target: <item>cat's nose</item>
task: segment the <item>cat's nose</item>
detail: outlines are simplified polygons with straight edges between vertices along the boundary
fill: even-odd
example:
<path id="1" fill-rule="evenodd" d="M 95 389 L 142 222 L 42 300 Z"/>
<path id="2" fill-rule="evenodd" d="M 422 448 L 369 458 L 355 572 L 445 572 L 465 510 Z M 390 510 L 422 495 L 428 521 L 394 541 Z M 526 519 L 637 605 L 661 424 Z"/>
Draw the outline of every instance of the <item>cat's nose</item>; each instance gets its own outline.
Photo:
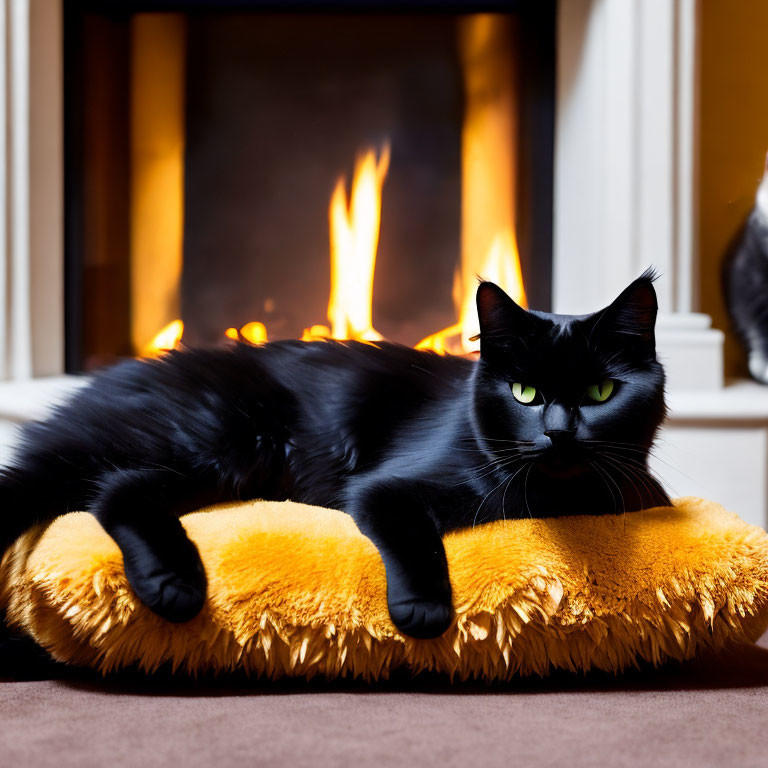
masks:
<path id="1" fill-rule="evenodd" d="M 548 430 L 544 431 L 544 435 L 550 439 L 553 445 L 564 445 L 573 442 L 575 435 L 575 431 L 566 429 L 555 429 L 553 430 Z"/>

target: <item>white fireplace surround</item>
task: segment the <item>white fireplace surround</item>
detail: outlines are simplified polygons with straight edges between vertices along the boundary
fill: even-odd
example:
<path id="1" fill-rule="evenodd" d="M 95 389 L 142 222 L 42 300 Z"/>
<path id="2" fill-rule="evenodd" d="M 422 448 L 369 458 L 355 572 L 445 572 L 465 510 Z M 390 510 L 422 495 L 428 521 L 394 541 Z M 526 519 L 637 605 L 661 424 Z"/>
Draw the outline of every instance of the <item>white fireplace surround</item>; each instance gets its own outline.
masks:
<path id="1" fill-rule="evenodd" d="M 63 184 L 63 106 L 62 13 L 60 0 L 0 0 L 0 146 L 6 149 L 0 153 L 0 379 L 20 380 L 63 372 L 64 355 Z"/>
<path id="2" fill-rule="evenodd" d="M 708 318 L 692 314 L 696 305 L 695 212 L 695 40 L 697 0 L 569 0 L 560 4 L 558 23 L 558 48 L 553 302 L 555 311 L 587 312 L 607 302 L 650 264 L 662 275 L 657 284 L 662 315 L 659 332 L 662 349 L 669 347 L 668 361 L 672 388 L 716 388 L 722 384 L 721 339 L 718 331 L 708 331 Z M 0 277 L 0 379 L 23 380 L 62 372 L 64 354 L 62 13 L 60 0 L 0 0 L 0 42 L 6 49 L 0 63 L 0 147 L 0 220 Z"/>
<path id="3" fill-rule="evenodd" d="M 582 314 L 606 304 L 649 265 L 657 267 L 660 314 L 657 334 L 660 354 L 668 370 L 671 412 L 659 449 L 658 473 L 672 486 L 672 493 L 703 494 L 722 501 L 752 522 L 763 525 L 768 521 L 768 392 L 749 383 L 723 387 L 722 336 L 697 309 L 696 178 L 697 31 L 700 0 L 561 0 L 558 8 L 553 291 L 554 311 Z M 62 0 L 0 0 L 0 148 L 0 256 L 0 381 L 0 445 L 10 425 L 42 413 L 47 404 L 74 385 L 73 377 L 62 377 L 64 358 Z"/>
<path id="4" fill-rule="evenodd" d="M 667 366 L 670 389 L 716 389 L 723 386 L 722 333 L 710 328 L 709 317 L 696 313 L 697 261 L 695 257 L 696 129 L 696 48 L 697 0 L 568 0 L 559 4 L 558 43 L 553 302 L 555 311 L 581 313 L 592 311 L 617 294 L 648 266 L 655 266 L 661 276 L 656 285 L 661 313 L 658 330 L 659 351 Z"/>

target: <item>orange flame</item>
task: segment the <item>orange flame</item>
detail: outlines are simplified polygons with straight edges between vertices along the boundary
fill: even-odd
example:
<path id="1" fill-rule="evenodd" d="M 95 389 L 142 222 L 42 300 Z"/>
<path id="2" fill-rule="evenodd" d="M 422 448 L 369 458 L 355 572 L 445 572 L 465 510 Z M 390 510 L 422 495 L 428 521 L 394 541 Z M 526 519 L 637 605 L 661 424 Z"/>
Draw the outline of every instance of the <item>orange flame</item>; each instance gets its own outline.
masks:
<path id="1" fill-rule="evenodd" d="M 243 339 L 254 344 L 262 344 L 268 341 L 267 331 L 264 324 L 258 321 L 254 321 L 246 324 L 238 330 L 236 327 L 227 328 L 223 334 L 228 338 L 236 341 Z"/>
<path id="2" fill-rule="evenodd" d="M 467 259 L 470 263 L 462 265 L 455 273 L 453 297 L 459 318 L 457 323 L 427 337 L 416 345 L 417 349 L 431 350 L 440 354 L 452 353 L 468 354 L 477 350 L 477 344 L 470 340 L 479 333 L 479 324 L 475 304 L 475 295 L 478 277 L 494 282 L 507 292 L 520 306 L 527 308 L 527 304 L 516 240 L 511 230 L 505 230 L 496 235 L 483 263 L 474 265 Z"/>
<path id="3" fill-rule="evenodd" d="M 177 347 L 180 343 L 183 333 L 184 326 L 182 320 L 178 319 L 169 323 L 158 332 L 144 349 L 143 355 L 149 357 L 155 357 L 160 355 Z"/>
<path id="4" fill-rule="evenodd" d="M 331 330 L 328 326 L 316 324 L 304 329 L 301 339 L 303 341 L 319 341 L 331 338 Z"/>
<path id="5" fill-rule="evenodd" d="M 246 340 L 254 344 L 261 344 L 268 341 L 267 331 L 265 326 L 263 323 L 256 321 L 252 321 L 241 327 L 240 334 Z"/>
<path id="6" fill-rule="evenodd" d="M 357 159 L 349 202 L 347 202 L 345 179 L 339 179 L 332 195 L 329 211 L 331 257 L 331 287 L 328 312 L 332 338 L 377 341 L 383 338 L 372 326 L 372 304 L 373 282 L 380 227 L 381 191 L 389 167 L 390 153 L 389 146 L 385 145 L 378 160 L 372 149 Z"/>
<path id="7" fill-rule="evenodd" d="M 517 147 L 518 129 L 516 103 L 518 76 L 510 42 L 519 38 L 519 29 L 507 14 L 473 14 L 462 17 L 459 25 L 461 58 L 465 89 L 465 106 L 462 131 L 461 265 L 455 276 L 453 297 L 458 319 L 457 323 L 422 340 L 416 347 L 440 352 L 470 353 L 478 348 L 470 340 L 479 330 L 475 307 L 475 295 L 478 276 L 496 282 L 519 304 L 527 307 L 515 234 Z"/>
<path id="8" fill-rule="evenodd" d="M 327 316 L 332 326 L 316 325 L 304 329 L 302 341 L 313 341 L 331 338 L 377 342 L 383 338 L 372 326 L 372 300 L 375 263 L 380 228 L 381 192 L 388 170 L 390 158 L 389 146 L 385 144 L 378 159 L 374 150 L 369 150 L 357 158 L 349 201 L 347 199 L 345 179 L 341 177 L 336 184 L 329 207 L 331 263 L 331 287 Z M 183 331 L 182 320 L 175 320 L 160 331 L 146 348 L 144 354 L 153 356 L 180 345 Z M 267 329 L 263 323 L 255 321 L 238 328 L 232 327 L 226 329 L 223 335 L 232 340 L 244 339 L 255 344 L 268 342 Z"/>
<path id="9" fill-rule="evenodd" d="M 349 200 L 344 177 L 339 179 L 331 197 L 329 212 L 331 263 L 331 285 L 328 309 L 329 325 L 313 325 L 303 330 L 302 341 L 315 341 L 331 338 L 375 342 L 384 338 L 373 328 L 372 315 L 373 282 L 380 227 L 382 188 L 388 171 L 390 156 L 389 146 L 385 144 L 378 159 L 374 150 L 369 150 L 357 158 Z M 469 163 L 474 181 L 465 185 L 463 206 L 470 214 L 464 213 L 462 259 L 454 278 L 453 298 L 458 318 L 456 323 L 423 339 L 415 347 L 440 353 L 470 354 L 478 348 L 471 340 L 480 331 L 475 306 L 475 295 L 478 277 L 498 283 L 520 306 L 527 307 L 512 216 L 509 195 L 504 196 L 506 201 L 493 215 L 488 216 L 487 196 L 505 187 L 504 179 L 493 177 L 493 165 L 488 158 L 481 164 L 491 177 L 483 176 L 487 183 L 480 184 L 479 170 Z M 146 349 L 145 354 L 156 355 L 180 345 L 184 324 L 177 319 L 161 330 Z M 262 322 L 250 322 L 238 329 L 232 326 L 225 331 L 226 338 L 260 344 L 268 341 L 267 329 Z M 476 144 L 483 132 L 473 130 L 468 132 Z M 481 243 L 489 243 L 488 251 L 483 254 Z"/>

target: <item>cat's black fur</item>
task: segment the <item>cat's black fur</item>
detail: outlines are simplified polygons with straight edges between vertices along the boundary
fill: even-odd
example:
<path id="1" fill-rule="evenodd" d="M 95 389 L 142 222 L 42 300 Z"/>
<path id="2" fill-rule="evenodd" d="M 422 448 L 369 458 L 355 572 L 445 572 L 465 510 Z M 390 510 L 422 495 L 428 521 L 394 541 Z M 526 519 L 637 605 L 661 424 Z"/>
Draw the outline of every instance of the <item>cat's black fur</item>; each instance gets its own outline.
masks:
<path id="1" fill-rule="evenodd" d="M 725 301 L 735 330 L 747 352 L 749 371 L 753 378 L 764 384 L 768 384 L 768 157 L 765 174 L 759 187 L 755 205 L 726 255 L 723 267 L 723 281 Z"/>
<path id="2" fill-rule="evenodd" d="M 100 375 L 49 418 L 24 429 L 24 447 L 0 481 L 0 546 L 4 547 L 30 525 L 78 508 L 91 511 L 123 550 L 127 578 L 140 598 L 160 615 L 177 622 L 192 618 L 204 604 L 206 581 L 197 551 L 184 533 L 177 516 L 210 503 L 234 499 L 289 499 L 346 510 L 378 548 L 386 567 L 390 616 L 406 634 L 425 637 L 441 634 L 452 620 L 451 589 L 441 537 L 446 531 L 499 519 L 585 513 L 614 514 L 670 503 L 666 493 L 647 471 L 648 452 L 665 412 L 663 371 L 655 356 L 654 327 L 657 306 L 650 273 L 633 282 L 610 307 L 587 317 L 562 316 L 522 310 L 493 283 L 481 283 L 477 297 L 481 328 L 481 356 L 478 361 L 418 351 L 394 344 L 283 341 L 263 345 L 171 352 L 160 359 L 124 362 Z M 616 380 L 615 394 L 603 404 L 587 402 L 586 388 L 606 378 Z M 541 392 L 529 406 L 516 401 L 511 391 L 513 381 L 534 385 Z"/>

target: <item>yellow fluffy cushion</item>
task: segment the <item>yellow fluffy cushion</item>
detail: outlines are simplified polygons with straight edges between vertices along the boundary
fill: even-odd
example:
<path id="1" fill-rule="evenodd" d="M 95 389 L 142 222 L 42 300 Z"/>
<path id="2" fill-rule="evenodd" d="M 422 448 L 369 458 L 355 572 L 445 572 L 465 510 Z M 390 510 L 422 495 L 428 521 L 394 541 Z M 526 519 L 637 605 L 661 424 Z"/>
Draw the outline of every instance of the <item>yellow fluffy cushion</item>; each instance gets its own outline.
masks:
<path id="1" fill-rule="evenodd" d="M 345 675 L 384 679 L 394 669 L 437 670 L 459 678 L 505 679 L 515 674 L 546 673 L 555 668 L 618 670 L 643 660 L 656 664 L 668 658 L 687 659 L 703 649 L 756 640 L 768 625 L 768 535 L 713 503 L 686 497 L 669 507 L 614 517 L 568 517 L 497 522 L 447 535 L 445 542 L 454 594 L 456 620 L 443 638 L 417 641 L 398 634 L 387 613 L 384 568 L 376 550 L 344 513 L 292 503 L 258 502 L 219 507 L 182 518 L 185 528 L 198 546 L 209 577 L 209 598 L 202 615 L 183 625 L 168 624 L 138 602 L 124 578 L 120 551 L 89 514 L 75 513 L 59 518 L 45 530 L 27 533 L 5 557 L 0 572 L 9 617 L 60 660 L 108 671 L 135 664 L 150 672 L 165 663 L 196 673 L 239 669 L 273 678 L 282 676 Z"/>

